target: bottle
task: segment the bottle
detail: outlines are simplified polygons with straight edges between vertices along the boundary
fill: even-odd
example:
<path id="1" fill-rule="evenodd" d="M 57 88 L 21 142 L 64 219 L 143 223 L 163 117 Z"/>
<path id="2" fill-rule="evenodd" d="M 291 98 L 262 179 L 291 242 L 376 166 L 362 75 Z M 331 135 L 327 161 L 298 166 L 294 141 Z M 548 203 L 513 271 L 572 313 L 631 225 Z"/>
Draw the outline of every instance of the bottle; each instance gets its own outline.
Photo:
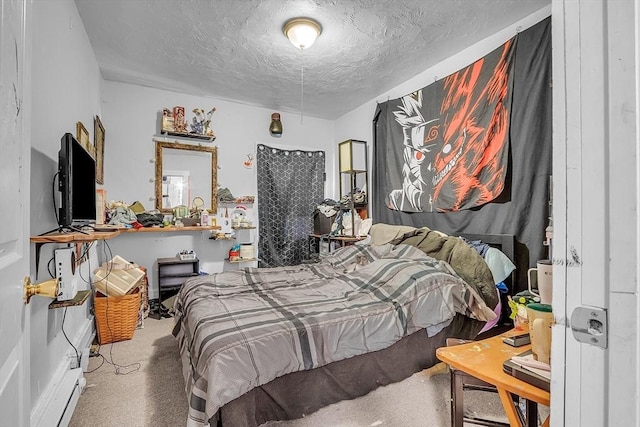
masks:
<path id="1" fill-rule="evenodd" d="M 201 226 L 209 226 L 209 215 L 207 210 L 206 209 L 201 212 L 201 216 L 200 221 Z"/>

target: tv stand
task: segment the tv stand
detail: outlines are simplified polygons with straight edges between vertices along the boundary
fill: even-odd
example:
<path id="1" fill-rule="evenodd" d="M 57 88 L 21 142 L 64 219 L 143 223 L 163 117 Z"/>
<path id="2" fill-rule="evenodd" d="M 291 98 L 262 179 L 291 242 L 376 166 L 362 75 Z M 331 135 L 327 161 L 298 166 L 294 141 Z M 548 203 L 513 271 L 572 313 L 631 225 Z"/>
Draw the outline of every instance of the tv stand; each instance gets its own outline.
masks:
<path id="1" fill-rule="evenodd" d="M 35 244 L 35 256 L 36 266 L 35 270 L 36 280 L 38 276 L 40 253 L 42 246 L 48 243 L 67 244 L 90 242 L 98 240 L 106 240 L 116 236 L 120 233 L 108 232 L 93 232 L 80 230 L 76 227 L 62 227 L 35 236 L 31 236 L 30 241 Z"/>

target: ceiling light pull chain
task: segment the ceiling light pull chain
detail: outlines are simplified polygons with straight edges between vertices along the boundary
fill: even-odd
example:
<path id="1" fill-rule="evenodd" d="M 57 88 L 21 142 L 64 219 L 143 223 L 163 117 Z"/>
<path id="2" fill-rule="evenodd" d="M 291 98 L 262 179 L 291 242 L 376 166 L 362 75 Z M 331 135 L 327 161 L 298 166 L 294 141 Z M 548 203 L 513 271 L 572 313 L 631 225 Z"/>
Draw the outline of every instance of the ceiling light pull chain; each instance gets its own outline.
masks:
<path id="1" fill-rule="evenodd" d="M 303 124 L 304 110 L 304 51 L 302 48 L 301 53 L 301 124 Z"/>
<path id="2" fill-rule="evenodd" d="M 317 37 L 321 34 L 322 30 L 320 23 L 310 18 L 300 17 L 288 20 L 283 27 L 283 32 L 295 47 L 301 50 L 301 124 L 303 123 L 304 111 L 304 50 L 314 44 Z"/>

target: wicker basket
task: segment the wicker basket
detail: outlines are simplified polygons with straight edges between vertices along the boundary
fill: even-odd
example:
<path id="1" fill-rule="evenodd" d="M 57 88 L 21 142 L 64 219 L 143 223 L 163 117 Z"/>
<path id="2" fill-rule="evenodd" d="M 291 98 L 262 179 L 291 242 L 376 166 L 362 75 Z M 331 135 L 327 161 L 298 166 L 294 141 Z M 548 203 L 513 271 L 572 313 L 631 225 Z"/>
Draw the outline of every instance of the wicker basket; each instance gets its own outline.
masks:
<path id="1" fill-rule="evenodd" d="M 137 287 L 135 293 L 119 296 L 107 297 L 97 292 L 94 299 L 94 310 L 98 337 L 98 341 L 100 345 L 131 339 L 137 326 L 140 307 L 140 293 Z"/>

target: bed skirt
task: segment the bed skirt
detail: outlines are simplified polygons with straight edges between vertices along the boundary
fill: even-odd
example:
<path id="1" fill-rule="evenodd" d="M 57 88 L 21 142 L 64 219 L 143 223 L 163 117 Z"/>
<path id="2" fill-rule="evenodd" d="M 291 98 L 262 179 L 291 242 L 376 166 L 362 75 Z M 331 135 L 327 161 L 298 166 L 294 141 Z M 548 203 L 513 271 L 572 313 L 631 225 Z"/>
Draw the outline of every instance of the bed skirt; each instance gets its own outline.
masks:
<path id="1" fill-rule="evenodd" d="M 352 399 L 365 395 L 379 387 L 404 380 L 415 373 L 433 366 L 438 361 L 435 355 L 436 349 L 445 345 L 446 338 L 451 337 L 466 339 L 473 339 L 485 324 L 458 314 L 451 324 L 433 337 L 428 337 L 424 329 L 406 337 L 386 349 L 331 363 L 325 366 L 310 370 L 291 373 L 278 378 L 262 386 L 254 388 L 240 397 L 224 405 L 210 422 L 210 426 L 235 427 L 256 427 L 268 421 L 297 419 L 313 413 L 321 408 L 340 401 Z"/>

